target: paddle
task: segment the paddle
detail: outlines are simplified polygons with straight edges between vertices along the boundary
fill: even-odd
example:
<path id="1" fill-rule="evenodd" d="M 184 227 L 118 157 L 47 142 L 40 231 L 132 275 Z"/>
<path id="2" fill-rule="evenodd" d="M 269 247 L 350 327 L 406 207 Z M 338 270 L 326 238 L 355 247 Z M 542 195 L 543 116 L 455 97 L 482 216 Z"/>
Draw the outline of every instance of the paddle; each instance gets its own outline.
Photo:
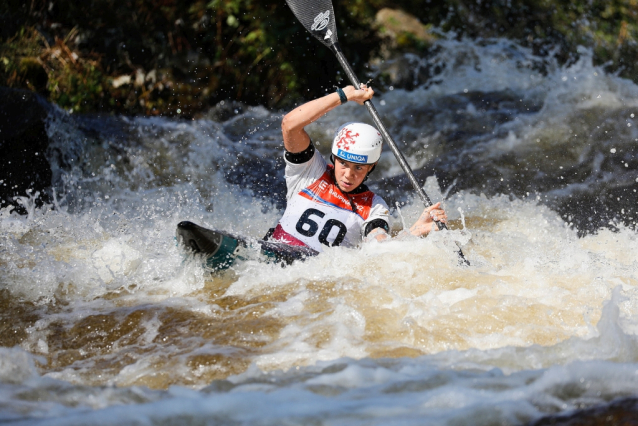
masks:
<path id="1" fill-rule="evenodd" d="M 360 83 L 342 52 L 338 42 L 334 12 L 331 0 L 286 0 L 293 13 L 304 27 L 316 38 L 334 53 L 349 79 L 355 88 L 360 88 Z M 369 100 L 364 103 L 372 117 L 373 121 L 387 143 L 421 199 L 427 208 L 434 204 L 419 184 L 401 152 L 381 121 L 377 111 L 372 102 Z M 459 247 L 458 252 L 461 264 L 470 265 Z M 438 221 L 434 221 L 440 230 L 447 230 L 446 224 Z"/>

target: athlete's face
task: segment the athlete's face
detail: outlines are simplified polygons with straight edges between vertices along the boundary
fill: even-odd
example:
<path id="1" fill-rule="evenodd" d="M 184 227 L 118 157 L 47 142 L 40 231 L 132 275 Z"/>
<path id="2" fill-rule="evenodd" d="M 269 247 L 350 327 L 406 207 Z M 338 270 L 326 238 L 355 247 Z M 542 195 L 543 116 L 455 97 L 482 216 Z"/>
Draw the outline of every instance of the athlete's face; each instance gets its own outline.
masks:
<path id="1" fill-rule="evenodd" d="M 345 192 L 349 192 L 357 188 L 364 180 L 367 175 L 374 165 L 364 165 L 351 162 L 336 158 L 335 159 L 335 177 L 340 189 Z"/>

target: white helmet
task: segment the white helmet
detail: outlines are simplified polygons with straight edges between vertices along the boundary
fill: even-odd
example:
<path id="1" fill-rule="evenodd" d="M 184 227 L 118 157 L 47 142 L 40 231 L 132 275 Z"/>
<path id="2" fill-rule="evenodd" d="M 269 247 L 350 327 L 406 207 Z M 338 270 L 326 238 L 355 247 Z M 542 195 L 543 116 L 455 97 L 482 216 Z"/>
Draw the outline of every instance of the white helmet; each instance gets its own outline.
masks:
<path id="1" fill-rule="evenodd" d="M 332 154 L 336 157 L 351 162 L 362 164 L 371 164 L 375 163 L 379 160 L 381 153 L 383 140 L 381 135 L 375 127 L 364 123 L 350 122 L 341 126 L 336 133 L 332 147 Z"/>

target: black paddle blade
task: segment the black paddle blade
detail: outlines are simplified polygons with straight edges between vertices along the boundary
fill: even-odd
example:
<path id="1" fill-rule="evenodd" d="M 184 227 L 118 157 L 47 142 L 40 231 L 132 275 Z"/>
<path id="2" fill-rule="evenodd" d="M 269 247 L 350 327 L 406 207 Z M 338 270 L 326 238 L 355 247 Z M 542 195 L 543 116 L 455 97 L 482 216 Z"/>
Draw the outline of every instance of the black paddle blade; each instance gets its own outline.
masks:
<path id="1" fill-rule="evenodd" d="M 331 0 L 285 0 L 297 18 L 306 29 L 316 38 L 325 45 L 329 47 L 337 42 L 337 37 L 336 26 L 333 7 Z"/>

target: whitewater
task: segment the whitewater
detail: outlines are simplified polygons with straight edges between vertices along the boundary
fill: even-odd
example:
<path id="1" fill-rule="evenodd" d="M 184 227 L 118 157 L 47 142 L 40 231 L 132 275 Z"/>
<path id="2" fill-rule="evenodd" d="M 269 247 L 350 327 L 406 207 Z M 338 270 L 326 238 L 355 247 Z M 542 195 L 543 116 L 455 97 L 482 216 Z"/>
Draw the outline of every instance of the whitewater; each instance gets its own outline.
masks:
<path id="1" fill-rule="evenodd" d="M 204 269 L 200 258 L 185 255 L 175 240 L 175 224 L 185 220 L 259 239 L 277 222 L 285 205 L 280 112 L 226 101 L 194 120 L 160 118 L 77 116 L 55 108 L 48 117 L 49 158 L 53 171 L 53 202 L 38 208 L 33 190 L 20 198 L 28 214 L 19 216 L 11 207 L 0 209 L 0 304 L 4 326 L 0 342 L 0 421 L 13 424 L 80 425 L 241 424 L 274 425 L 459 425 L 528 424 L 540 418 L 638 395 L 638 131 L 638 86 L 595 66 L 587 49 L 569 64 L 559 64 L 552 55 L 540 57 L 508 40 L 460 40 L 445 37 L 429 57 L 406 56 L 396 60 L 409 65 L 416 89 L 385 88 L 374 96 L 377 109 L 433 202 L 442 200 L 450 218 L 450 230 L 419 239 L 368 243 L 357 249 L 329 248 L 319 256 L 283 268 L 252 257 L 219 274 Z M 387 148 L 369 184 L 392 208 L 394 235 L 416 219 L 423 208 Z M 348 102 L 309 127 L 310 136 L 321 153 L 327 157 L 335 130 L 346 121 L 370 121 L 365 108 Z M 460 245 L 471 266 L 459 266 L 455 246 Z M 425 82 L 421 79 L 425 69 L 439 71 Z"/>

